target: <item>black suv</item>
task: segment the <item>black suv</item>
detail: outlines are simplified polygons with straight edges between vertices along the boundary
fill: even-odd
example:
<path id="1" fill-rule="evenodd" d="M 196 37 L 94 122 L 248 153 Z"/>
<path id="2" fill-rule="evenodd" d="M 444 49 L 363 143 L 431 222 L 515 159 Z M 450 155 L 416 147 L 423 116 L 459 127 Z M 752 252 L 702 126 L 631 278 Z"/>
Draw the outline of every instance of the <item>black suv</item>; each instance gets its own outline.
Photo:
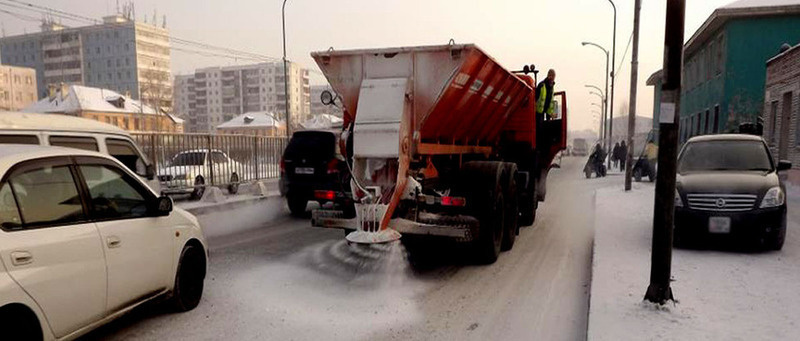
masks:
<path id="1" fill-rule="evenodd" d="M 791 168 L 791 163 L 787 161 L 775 162 L 769 149 L 761 137 L 749 135 L 725 134 L 694 137 L 684 145 L 678 157 L 677 189 L 675 199 L 674 244 L 679 247 L 706 239 L 722 239 L 738 236 L 745 240 L 753 242 L 762 249 L 780 250 L 784 243 L 786 232 L 786 215 L 787 211 L 785 186 L 779 177 L 777 172 Z"/>
<path id="2" fill-rule="evenodd" d="M 344 158 L 339 151 L 338 142 L 338 134 L 330 131 L 307 130 L 294 132 L 285 150 L 280 163 L 281 174 L 280 181 L 280 190 L 282 195 L 286 197 L 289 208 L 292 214 L 296 216 L 305 216 L 307 202 L 316 201 L 323 205 L 330 202 L 338 209 L 346 212 L 353 211 L 353 203 L 350 193 L 350 173 Z"/>

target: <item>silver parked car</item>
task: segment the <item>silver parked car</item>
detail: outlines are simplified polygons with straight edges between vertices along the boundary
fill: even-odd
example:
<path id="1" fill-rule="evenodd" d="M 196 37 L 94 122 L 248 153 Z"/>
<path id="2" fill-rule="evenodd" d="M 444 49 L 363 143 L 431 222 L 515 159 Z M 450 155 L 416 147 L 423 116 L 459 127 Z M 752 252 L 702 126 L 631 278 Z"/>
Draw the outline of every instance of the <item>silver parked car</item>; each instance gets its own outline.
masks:
<path id="1" fill-rule="evenodd" d="M 245 170 L 245 165 L 231 159 L 228 155 L 220 150 L 196 149 L 181 152 L 173 156 L 169 164 L 159 170 L 158 177 L 161 183 L 162 193 L 167 194 L 190 194 L 193 199 L 199 199 L 204 193 L 206 186 L 226 184 L 229 193 L 234 194 L 238 191 L 240 176 Z"/>

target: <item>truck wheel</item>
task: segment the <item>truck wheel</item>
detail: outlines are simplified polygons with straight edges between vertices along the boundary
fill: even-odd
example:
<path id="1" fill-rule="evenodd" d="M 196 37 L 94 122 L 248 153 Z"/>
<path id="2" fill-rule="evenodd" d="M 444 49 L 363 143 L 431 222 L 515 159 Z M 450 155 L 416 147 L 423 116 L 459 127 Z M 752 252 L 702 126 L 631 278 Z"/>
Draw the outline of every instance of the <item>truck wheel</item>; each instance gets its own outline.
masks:
<path id="1" fill-rule="evenodd" d="M 502 251 L 506 251 L 512 249 L 519 230 L 519 213 L 520 213 L 516 179 L 517 175 L 517 165 L 513 163 L 505 163 L 505 177 L 504 181 L 505 187 L 503 192 L 504 196 L 506 209 L 505 216 L 505 225 L 501 249 Z"/>
<path id="2" fill-rule="evenodd" d="M 529 198 L 521 205 L 520 209 L 520 213 L 519 226 L 531 226 L 535 222 L 536 216 L 536 211 L 538 208 L 538 201 L 536 198 L 536 181 L 532 179 L 530 180 L 531 188 L 528 190 L 529 194 Z"/>
<path id="3" fill-rule="evenodd" d="M 304 216 L 306 212 L 306 209 L 308 201 L 306 198 L 299 196 L 295 195 L 291 194 L 287 194 L 287 203 L 289 207 L 290 212 L 293 216 L 300 217 Z"/>
<path id="4" fill-rule="evenodd" d="M 462 169 L 462 188 L 469 191 L 468 200 L 468 209 L 476 213 L 479 223 L 478 238 L 473 242 L 472 249 L 477 262 L 484 264 L 490 264 L 496 261 L 500 253 L 505 227 L 505 214 L 507 209 L 503 195 L 503 166 L 501 162 L 482 161 L 466 162 Z"/>

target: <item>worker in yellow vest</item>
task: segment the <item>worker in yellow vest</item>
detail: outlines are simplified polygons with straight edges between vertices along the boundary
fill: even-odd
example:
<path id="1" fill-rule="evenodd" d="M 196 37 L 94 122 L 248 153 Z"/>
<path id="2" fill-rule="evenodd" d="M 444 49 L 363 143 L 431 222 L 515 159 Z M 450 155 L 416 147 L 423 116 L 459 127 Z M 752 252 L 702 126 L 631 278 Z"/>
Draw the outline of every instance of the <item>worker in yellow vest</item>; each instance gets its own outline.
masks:
<path id="1" fill-rule="evenodd" d="M 556 114 L 554 108 L 553 94 L 556 74 L 554 70 L 550 69 L 548 72 L 547 77 L 539 83 L 536 89 L 536 109 L 537 121 L 541 120 L 556 119 Z"/>

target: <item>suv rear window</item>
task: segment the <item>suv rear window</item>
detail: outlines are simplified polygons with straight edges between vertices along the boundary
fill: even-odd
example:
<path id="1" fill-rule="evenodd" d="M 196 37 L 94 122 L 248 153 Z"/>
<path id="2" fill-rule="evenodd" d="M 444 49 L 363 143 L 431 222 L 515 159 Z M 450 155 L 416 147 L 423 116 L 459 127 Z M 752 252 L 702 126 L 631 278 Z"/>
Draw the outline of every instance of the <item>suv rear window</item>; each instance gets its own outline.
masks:
<path id="1" fill-rule="evenodd" d="M 689 143 L 682 152 L 678 164 L 678 173 L 698 171 L 771 171 L 773 167 L 769 154 L 764 143 L 757 141 L 747 141 L 726 140 L 722 141 L 706 141 Z"/>
<path id="2" fill-rule="evenodd" d="M 68 136 L 50 136 L 49 140 L 50 146 L 57 146 L 64 147 L 73 148 L 91 151 L 99 151 L 97 141 L 94 137 Z"/>
<path id="3" fill-rule="evenodd" d="M 0 144 L 21 144 L 38 145 L 39 141 L 38 137 L 34 135 L 0 135 Z"/>
<path id="4" fill-rule="evenodd" d="M 124 164 L 128 169 L 132 170 L 137 174 L 141 176 L 146 176 L 145 162 L 141 157 L 132 144 L 128 141 L 120 139 L 106 139 L 106 143 L 109 154 Z"/>
<path id="5" fill-rule="evenodd" d="M 298 157 L 304 157 L 314 159 L 330 159 L 335 156 L 336 146 L 336 138 L 334 134 L 329 132 L 313 132 L 308 131 L 304 132 L 298 132 L 294 133 L 284 153 L 284 159 L 291 159 Z"/>

